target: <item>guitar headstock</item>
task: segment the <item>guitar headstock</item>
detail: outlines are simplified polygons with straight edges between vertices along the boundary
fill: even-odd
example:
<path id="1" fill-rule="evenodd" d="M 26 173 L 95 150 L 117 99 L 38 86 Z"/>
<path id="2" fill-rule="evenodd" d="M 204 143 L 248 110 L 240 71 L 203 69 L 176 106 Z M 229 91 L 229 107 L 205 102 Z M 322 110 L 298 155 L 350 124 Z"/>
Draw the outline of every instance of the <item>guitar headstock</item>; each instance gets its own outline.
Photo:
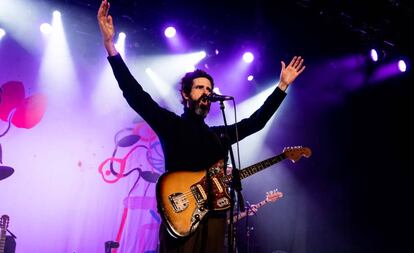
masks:
<path id="1" fill-rule="evenodd" d="M 9 216 L 7 215 L 2 215 L 0 219 L 0 228 L 2 231 L 6 230 L 7 226 L 8 228 L 9 220 Z"/>
<path id="2" fill-rule="evenodd" d="M 295 162 L 297 161 L 303 156 L 307 158 L 311 156 L 312 153 L 310 148 L 299 146 L 295 146 L 293 147 L 286 147 L 283 149 L 283 153 L 287 159 L 292 160 L 290 161 Z"/>
<path id="3" fill-rule="evenodd" d="M 277 189 L 267 192 L 266 193 L 266 201 L 268 202 L 272 201 L 273 202 L 283 197 L 283 193 L 279 191 Z"/>

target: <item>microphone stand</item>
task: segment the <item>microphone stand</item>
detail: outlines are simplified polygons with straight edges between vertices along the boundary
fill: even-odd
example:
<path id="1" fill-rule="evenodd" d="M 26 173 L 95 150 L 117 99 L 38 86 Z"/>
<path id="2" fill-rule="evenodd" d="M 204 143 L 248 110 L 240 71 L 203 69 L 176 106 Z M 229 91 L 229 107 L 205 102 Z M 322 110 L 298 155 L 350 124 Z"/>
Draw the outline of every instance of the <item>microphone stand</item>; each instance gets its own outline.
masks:
<path id="1" fill-rule="evenodd" d="M 9 232 L 10 235 L 15 239 L 17 239 L 17 237 L 7 228 L 6 227 L 6 231 Z"/>
<path id="2" fill-rule="evenodd" d="M 240 209 L 242 212 L 245 210 L 243 197 L 241 192 L 242 188 L 241 183 L 239 171 L 236 167 L 234 155 L 230 144 L 229 147 L 229 151 L 232 164 L 232 176 L 230 190 L 230 216 L 231 216 L 228 228 L 228 252 L 230 253 L 235 252 L 234 238 L 235 234 L 234 222 L 232 216 L 233 216 L 234 208 L 235 191 L 237 191 L 237 196 Z M 223 101 L 225 100 L 224 98 L 219 100 L 220 102 L 220 108 L 222 112 L 224 123 L 225 129 L 225 133 L 228 137 L 228 126 L 224 110 L 225 107 Z M 226 172 L 227 168 L 224 168 Z"/>
<path id="3" fill-rule="evenodd" d="M 248 253 L 250 252 L 250 243 L 251 231 L 253 231 L 253 227 L 249 226 L 249 213 L 252 212 L 255 214 L 255 213 L 252 208 L 249 202 L 247 201 L 246 200 L 247 209 L 246 213 L 247 211 L 245 226 L 245 233 L 246 239 L 245 252 Z"/>

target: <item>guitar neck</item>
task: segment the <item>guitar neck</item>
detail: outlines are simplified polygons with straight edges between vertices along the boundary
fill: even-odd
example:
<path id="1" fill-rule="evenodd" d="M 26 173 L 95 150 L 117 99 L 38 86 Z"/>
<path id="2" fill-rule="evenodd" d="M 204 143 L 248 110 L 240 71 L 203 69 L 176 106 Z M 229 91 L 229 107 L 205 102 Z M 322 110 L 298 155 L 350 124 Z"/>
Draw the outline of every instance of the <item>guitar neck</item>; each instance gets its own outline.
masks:
<path id="1" fill-rule="evenodd" d="M 6 236 L 6 230 L 1 230 L 0 241 L 0 253 L 4 253 L 5 246 Z"/>
<path id="2" fill-rule="evenodd" d="M 256 207 L 259 208 L 268 203 L 270 201 L 266 200 L 264 200 L 256 204 Z"/>
<path id="3" fill-rule="evenodd" d="M 247 211 L 237 214 L 239 215 L 234 215 L 233 218 L 233 222 L 236 222 L 241 219 L 247 216 L 248 212 L 248 209 Z M 260 202 L 256 204 L 255 204 L 257 209 L 268 203 L 270 201 L 264 200 Z M 228 224 L 230 222 L 229 218 L 228 220 Z"/>
<path id="4" fill-rule="evenodd" d="M 254 174 L 279 162 L 285 159 L 287 157 L 283 154 L 285 153 L 283 153 L 267 159 L 263 161 L 250 166 L 240 170 L 240 179 L 243 179 Z"/>

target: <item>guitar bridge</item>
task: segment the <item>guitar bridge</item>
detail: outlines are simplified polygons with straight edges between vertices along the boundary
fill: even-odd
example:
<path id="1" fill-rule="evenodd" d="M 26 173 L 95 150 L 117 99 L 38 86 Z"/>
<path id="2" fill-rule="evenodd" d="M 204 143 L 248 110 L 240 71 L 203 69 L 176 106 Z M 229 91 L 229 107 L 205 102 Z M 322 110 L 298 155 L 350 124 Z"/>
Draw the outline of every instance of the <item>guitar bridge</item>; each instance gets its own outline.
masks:
<path id="1" fill-rule="evenodd" d="M 189 202 L 188 198 L 183 194 L 181 193 L 174 193 L 168 197 L 171 204 L 174 210 L 174 212 L 178 213 L 184 211 L 187 207 L 188 209 Z"/>

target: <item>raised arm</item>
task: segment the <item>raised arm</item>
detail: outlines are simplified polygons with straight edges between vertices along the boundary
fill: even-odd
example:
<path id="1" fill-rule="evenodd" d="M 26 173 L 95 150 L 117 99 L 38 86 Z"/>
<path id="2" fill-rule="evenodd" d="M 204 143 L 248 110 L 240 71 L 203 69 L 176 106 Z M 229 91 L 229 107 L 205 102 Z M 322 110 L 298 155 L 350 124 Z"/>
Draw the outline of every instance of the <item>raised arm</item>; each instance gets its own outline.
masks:
<path id="1" fill-rule="evenodd" d="M 172 121 L 176 119 L 178 116 L 159 106 L 142 87 L 131 73 L 115 47 L 114 40 L 115 30 L 112 17 L 108 14 L 110 6 L 107 0 L 102 0 L 97 15 L 98 22 L 105 48 L 107 51 L 109 56 L 107 57 L 119 86 L 122 91 L 124 97 L 128 103 L 151 127 L 157 134 L 159 136 L 168 131 Z"/>
<path id="2" fill-rule="evenodd" d="M 108 14 L 110 6 L 110 2 L 109 4 L 107 0 L 102 0 L 97 16 L 98 22 L 101 32 L 105 48 L 107 51 L 109 56 L 114 56 L 118 54 L 118 53 L 115 47 L 114 40 L 115 28 L 114 28 L 112 16 Z"/>
<path id="3" fill-rule="evenodd" d="M 285 92 L 289 85 L 291 85 L 296 78 L 305 70 L 305 66 L 303 66 L 304 60 L 301 56 L 294 56 L 288 66 L 281 60 L 281 65 L 280 80 L 278 86 L 266 100 L 261 107 L 254 112 L 251 116 L 240 121 L 237 125 L 237 133 L 236 130 L 236 124 L 230 125 L 227 132 L 230 139 L 229 144 L 233 144 L 262 129 L 279 107 L 287 94 Z M 225 133 L 224 126 L 220 126 L 212 128 L 219 136 Z"/>
<path id="4" fill-rule="evenodd" d="M 278 86 L 281 90 L 285 91 L 292 82 L 305 70 L 305 66 L 303 66 L 304 59 L 299 56 L 294 56 L 288 66 L 282 61 L 281 62 L 282 67 L 280 75 L 280 80 Z"/>

